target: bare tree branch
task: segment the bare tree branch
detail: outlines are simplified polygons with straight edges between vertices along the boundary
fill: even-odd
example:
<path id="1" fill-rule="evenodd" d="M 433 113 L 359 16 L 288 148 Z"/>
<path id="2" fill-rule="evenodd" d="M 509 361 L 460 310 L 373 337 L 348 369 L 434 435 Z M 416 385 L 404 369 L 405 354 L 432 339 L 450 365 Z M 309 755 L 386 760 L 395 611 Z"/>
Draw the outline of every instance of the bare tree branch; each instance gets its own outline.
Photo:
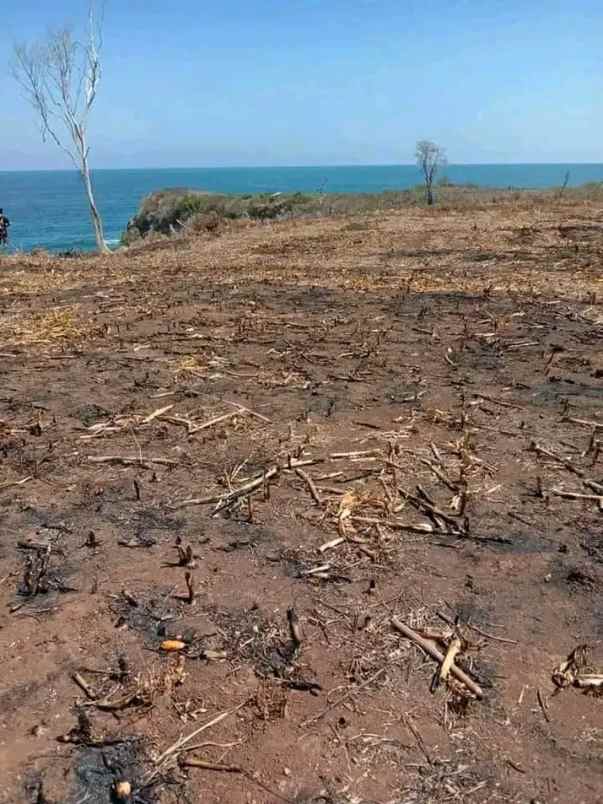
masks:
<path id="1" fill-rule="evenodd" d="M 89 163 L 90 148 L 87 139 L 88 124 L 90 113 L 96 99 L 102 73 L 100 55 L 102 44 L 102 21 L 104 9 L 102 5 L 100 18 L 96 15 L 94 1 L 89 6 L 87 38 L 85 42 L 78 41 L 67 27 L 48 34 L 45 41 L 41 43 L 16 45 L 14 51 L 13 75 L 39 118 L 42 138 L 44 143 L 48 137 L 68 155 L 83 179 L 98 248 L 102 252 L 109 252 L 104 237 L 102 221 L 95 202 Z"/>

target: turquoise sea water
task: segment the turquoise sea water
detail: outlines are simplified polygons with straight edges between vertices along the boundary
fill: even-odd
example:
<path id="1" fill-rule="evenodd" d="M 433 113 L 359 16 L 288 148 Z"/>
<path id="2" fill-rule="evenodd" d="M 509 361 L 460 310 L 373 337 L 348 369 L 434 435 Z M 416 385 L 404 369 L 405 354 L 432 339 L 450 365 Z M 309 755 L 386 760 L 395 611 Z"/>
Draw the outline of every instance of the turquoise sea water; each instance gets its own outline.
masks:
<path id="1" fill-rule="evenodd" d="M 116 244 L 130 217 L 136 212 L 142 197 L 156 190 L 171 187 L 183 187 L 230 193 L 246 193 L 288 191 L 323 192 L 374 192 L 405 189 L 419 183 L 420 176 L 415 166 L 361 166 L 315 167 L 100 170 L 93 172 L 98 203 L 104 218 L 107 240 Z M 11 221 L 10 249 L 28 250 L 40 246 L 54 251 L 69 250 L 89 250 L 95 247 L 80 178 L 77 173 L 68 171 L 43 172 L 0 172 L 0 204 Z M 571 185 L 603 181 L 603 164 L 517 164 L 513 165 L 449 165 L 444 173 L 450 181 L 491 187 L 540 188 L 559 186 L 569 170 Z"/>

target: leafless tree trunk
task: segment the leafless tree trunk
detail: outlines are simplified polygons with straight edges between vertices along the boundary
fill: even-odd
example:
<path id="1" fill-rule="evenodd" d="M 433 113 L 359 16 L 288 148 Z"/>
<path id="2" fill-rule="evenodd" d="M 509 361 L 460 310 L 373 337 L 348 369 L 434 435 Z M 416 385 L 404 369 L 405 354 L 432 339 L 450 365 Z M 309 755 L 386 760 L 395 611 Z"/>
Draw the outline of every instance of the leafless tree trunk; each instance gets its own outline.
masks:
<path id="1" fill-rule="evenodd" d="M 417 164 L 423 175 L 424 179 L 427 205 L 434 205 L 433 183 L 438 170 L 446 164 L 446 157 L 444 149 L 439 146 L 435 143 L 427 140 L 422 140 L 417 142 L 415 155 Z"/>
<path id="2" fill-rule="evenodd" d="M 558 194 L 559 198 L 562 198 L 569 184 L 571 174 L 569 170 L 567 170 L 564 176 L 564 180 L 559 190 Z"/>
<path id="3" fill-rule="evenodd" d="M 79 42 L 68 28 L 51 33 L 43 43 L 16 45 L 13 73 L 39 118 L 43 141 L 49 136 L 69 157 L 82 177 L 96 239 L 98 250 L 103 253 L 109 253 L 104 237 L 102 220 L 95 201 L 89 162 L 90 149 L 87 136 L 89 117 L 96 97 L 101 74 L 100 50 L 102 43 L 101 27 L 91 3 L 89 10 L 89 31 L 85 42 Z"/>

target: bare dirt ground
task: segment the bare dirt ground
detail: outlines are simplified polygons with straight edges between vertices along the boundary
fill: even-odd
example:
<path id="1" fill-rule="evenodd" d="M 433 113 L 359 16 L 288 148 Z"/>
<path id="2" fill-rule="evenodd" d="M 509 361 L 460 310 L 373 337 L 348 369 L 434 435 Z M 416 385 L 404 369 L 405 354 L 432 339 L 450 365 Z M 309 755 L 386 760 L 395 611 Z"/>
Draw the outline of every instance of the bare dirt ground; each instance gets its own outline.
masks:
<path id="1" fill-rule="evenodd" d="M 584 802 L 603 801 L 603 700 L 595 687 L 603 666 L 603 416 L 602 205 L 552 204 L 519 207 L 505 204 L 459 211 L 413 209 L 363 217 L 305 220 L 234 228 L 213 239 L 165 242 L 105 259 L 5 258 L 0 264 L 0 639 L 0 801 L 33 803 L 276 802 Z M 438 685 L 433 649 L 461 648 L 452 668 L 465 670 L 474 691 L 452 674 Z M 422 649 L 393 622 L 426 639 Z M 564 675 L 554 670 L 580 645 Z"/>

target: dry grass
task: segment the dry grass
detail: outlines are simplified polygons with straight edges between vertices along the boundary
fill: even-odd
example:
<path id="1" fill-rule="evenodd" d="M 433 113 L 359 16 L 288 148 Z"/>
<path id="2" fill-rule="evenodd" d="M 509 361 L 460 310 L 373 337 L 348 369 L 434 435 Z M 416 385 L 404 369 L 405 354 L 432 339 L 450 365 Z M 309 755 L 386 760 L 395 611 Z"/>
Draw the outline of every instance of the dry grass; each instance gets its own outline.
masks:
<path id="1" fill-rule="evenodd" d="M 73 345 L 82 339 L 86 330 L 78 315 L 77 306 L 68 308 L 59 308 L 45 312 L 36 313 L 29 317 L 25 318 L 15 316 L 11 319 L 4 320 L 0 325 L 0 336 L 4 335 L 9 346 L 55 345 L 69 343 Z"/>

